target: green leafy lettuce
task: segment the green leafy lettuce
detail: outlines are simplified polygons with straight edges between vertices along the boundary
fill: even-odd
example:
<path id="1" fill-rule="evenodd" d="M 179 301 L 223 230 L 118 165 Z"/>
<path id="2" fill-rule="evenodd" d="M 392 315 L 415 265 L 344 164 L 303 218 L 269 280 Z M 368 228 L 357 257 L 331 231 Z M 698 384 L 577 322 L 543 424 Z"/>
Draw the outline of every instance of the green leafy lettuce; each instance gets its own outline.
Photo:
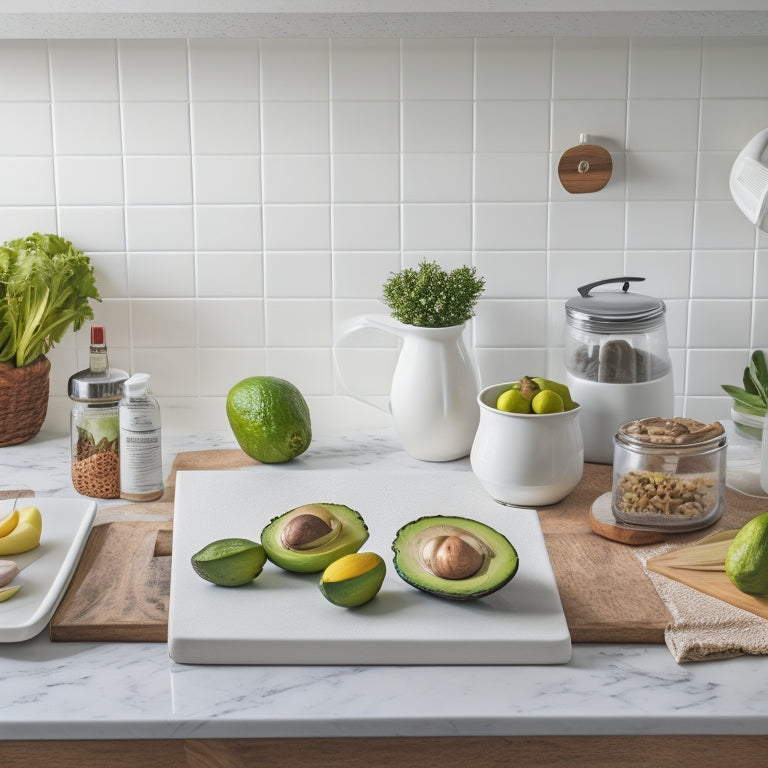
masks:
<path id="1" fill-rule="evenodd" d="M 88 299 L 101 300 L 97 290 L 92 266 L 87 256 L 73 247 L 72 243 L 56 235 L 34 233 L 28 237 L 7 242 L 0 247 L 0 362 L 10 362 L 18 367 L 26 366 L 59 342 L 71 325 L 76 332 L 94 314 Z"/>

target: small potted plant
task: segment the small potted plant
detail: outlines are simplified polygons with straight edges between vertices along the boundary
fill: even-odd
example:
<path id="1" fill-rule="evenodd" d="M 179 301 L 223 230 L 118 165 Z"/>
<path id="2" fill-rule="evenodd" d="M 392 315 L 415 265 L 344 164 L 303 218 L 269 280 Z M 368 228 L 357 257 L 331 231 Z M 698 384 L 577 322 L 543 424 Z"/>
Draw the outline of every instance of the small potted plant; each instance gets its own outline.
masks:
<path id="1" fill-rule="evenodd" d="M 476 269 L 465 265 L 448 272 L 435 262 L 422 261 L 416 269 L 408 268 L 392 275 L 383 285 L 383 301 L 390 309 L 393 317 L 403 323 L 419 327 L 439 328 L 462 325 L 473 317 L 476 304 L 484 289 L 485 279 L 476 276 Z"/>
<path id="2" fill-rule="evenodd" d="M 50 363 L 45 354 L 64 337 L 70 327 L 77 331 L 93 314 L 89 299 L 101 300 L 95 284 L 93 269 L 88 257 L 73 247 L 72 243 L 56 235 L 34 233 L 28 237 L 7 242 L 0 246 L 0 404 L 0 447 L 24 442 L 37 434 L 47 414 Z"/>

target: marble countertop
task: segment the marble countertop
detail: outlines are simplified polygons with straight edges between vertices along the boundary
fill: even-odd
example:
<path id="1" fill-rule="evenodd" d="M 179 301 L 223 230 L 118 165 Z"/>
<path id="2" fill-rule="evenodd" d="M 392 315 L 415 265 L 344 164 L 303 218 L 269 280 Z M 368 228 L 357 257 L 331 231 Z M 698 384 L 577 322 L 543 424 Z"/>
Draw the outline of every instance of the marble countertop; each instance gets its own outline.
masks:
<path id="1" fill-rule="evenodd" d="M 656 734 L 768 734 L 766 658 L 752 657 L 678 665 L 664 645 L 574 645 L 571 662 L 554 666 L 390 667 L 256 666 L 248 667 L 188 666 L 172 662 L 163 643 L 51 643 L 45 631 L 30 641 L 0 644 L 0 739 L 210 738 L 261 737 Z M 77 497 L 69 478 L 69 437 L 41 433 L 26 444 L 0 449 L 0 489 L 31 488 L 37 496 Z M 334 436 L 316 436 L 309 450 L 298 460 L 313 468 L 423 469 L 425 465 L 404 454 L 390 430 L 377 430 Z M 180 451 L 236 447 L 229 433 L 182 434 L 163 433 L 166 467 Z M 468 460 L 432 465 L 436 471 L 470 471 Z"/>

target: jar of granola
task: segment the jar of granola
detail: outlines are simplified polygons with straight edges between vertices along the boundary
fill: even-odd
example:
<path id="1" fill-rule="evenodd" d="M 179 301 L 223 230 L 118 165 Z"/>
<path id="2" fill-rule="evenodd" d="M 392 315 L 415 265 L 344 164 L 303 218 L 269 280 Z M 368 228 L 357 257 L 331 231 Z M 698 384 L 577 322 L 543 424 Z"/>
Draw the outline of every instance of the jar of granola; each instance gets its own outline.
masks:
<path id="1" fill-rule="evenodd" d="M 68 385 L 68 393 L 73 402 L 71 414 L 71 473 L 74 489 L 85 496 L 108 499 L 120 497 L 119 422 L 118 406 L 122 395 L 123 382 L 129 377 L 127 372 L 109 366 L 103 326 L 93 326 L 91 330 L 90 367 L 71 375 Z"/>
<path id="2" fill-rule="evenodd" d="M 725 512 L 726 438 L 724 427 L 718 422 L 708 424 L 685 418 L 651 417 L 622 424 L 614 438 L 612 509 L 615 519 L 621 523 L 656 529 L 693 530 L 711 525 Z"/>

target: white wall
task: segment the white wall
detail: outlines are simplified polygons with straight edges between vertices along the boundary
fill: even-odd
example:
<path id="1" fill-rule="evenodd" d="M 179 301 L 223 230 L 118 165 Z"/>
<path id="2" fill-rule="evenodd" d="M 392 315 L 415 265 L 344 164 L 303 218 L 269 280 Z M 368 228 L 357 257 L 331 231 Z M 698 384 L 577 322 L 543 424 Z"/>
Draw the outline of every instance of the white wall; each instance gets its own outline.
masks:
<path id="1" fill-rule="evenodd" d="M 628 38 L 360 39 L 0 41 L 0 242 L 36 231 L 56 231 L 93 257 L 103 302 L 95 306 L 96 320 L 106 326 L 114 366 L 149 372 L 168 414 L 194 407 L 223 420 L 223 400 L 230 386 L 245 376 L 264 373 L 289 378 L 306 394 L 319 428 L 338 423 L 386 423 L 386 417 L 342 395 L 333 370 L 333 329 L 351 314 L 385 310 L 378 300 L 381 285 L 392 271 L 428 258 L 448 266 L 473 263 L 488 282 L 471 333 L 484 384 L 534 373 L 562 374 L 563 303 L 585 282 L 627 274 L 647 277 L 640 290 L 666 300 L 679 413 L 705 419 L 728 418 L 729 404 L 718 385 L 738 382 L 750 349 L 768 345 L 768 240 L 759 236 L 729 197 L 728 172 L 737 153 L 751 136 L 768 125 L 768 38 Z M 560 186 L 556 167 L 563 151 L 578 143 L 580 132 L 612 152 L 615 173 L 604 191 L 572 196 Z M 348 379 L 383 402 L 398 352 L 391 339 L 361 335 L 363 349 L 343 355 Z M 52 397 L 48 424 L 66 428 L 68 375 L 87 364 L 87 329 L 68 336 L 52 353 Z"/>

